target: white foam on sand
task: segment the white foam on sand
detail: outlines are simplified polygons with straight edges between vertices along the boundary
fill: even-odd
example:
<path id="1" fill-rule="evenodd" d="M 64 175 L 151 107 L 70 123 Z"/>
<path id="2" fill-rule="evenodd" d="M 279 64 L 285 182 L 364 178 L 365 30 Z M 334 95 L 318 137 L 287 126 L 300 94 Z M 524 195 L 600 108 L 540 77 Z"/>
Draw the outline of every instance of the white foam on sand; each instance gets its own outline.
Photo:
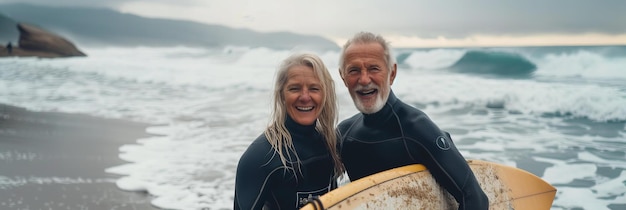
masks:
<path id="1" fill-rule="evenodd" d="M 22 152 L 16 151 L 12 150 L 14 151 L 8 151 L 0 152 L 0 160 L 3 161 L 9 162 L 14 161 L 31 161 L 40 158 L 36 153 L 30 152 Z"/>
<path id="2" fill-rule="evenodd" d="M 157 197 L 152 201 L 152 205 L 168 209 L 231 208 L 232 204 L 234 172 L 239 156 L 250 140 L 254 138 L 253 133 L 240 132 L 240 136 L 229 138 L 218 132 L 207 132 L 203 129 L 195 131 L 188 129 L 189 124 L 185 124 L 158 131 L 162 133 L 169 131 L 168 136 L 154 137 L 140 140 L 137 145 L 126 145 L 120 148 L 122 159 L 132 162 L 128 164 L 111 168 L 106 171 L 126 175 L 115 183 L 122 189 L 133 191 L 146 191 Z M 236 131 L 225 131 L 231 135 Z M 224 149 L 229 147 L 235 147 L 232 149 Z"/>
<path id="3" fill-rule="evenodd" d="M 10 189 L 24 185 L 31 184 L 49 185 L 50 184 L 74 184 L 97 183 L 112 183 L 116 181 L 115 179 L 105 178 L 97 179 L 77 177 L 38 177 L 34 176 L 24 177 L 12 177 L 0 176 L 0 189 Z"/>

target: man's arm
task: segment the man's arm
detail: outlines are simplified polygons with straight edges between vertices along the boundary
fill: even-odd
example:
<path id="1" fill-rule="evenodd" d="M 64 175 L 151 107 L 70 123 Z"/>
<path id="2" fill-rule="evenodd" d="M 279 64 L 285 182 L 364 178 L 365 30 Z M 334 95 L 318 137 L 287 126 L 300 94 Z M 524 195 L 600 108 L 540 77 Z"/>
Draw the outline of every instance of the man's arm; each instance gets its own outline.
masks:
<path id="1" fill-rule="evenodd" d="M 415 119 L 411 124 L 404 126 L 410 126 L 409 128 L 405 128 L 404 131 L 410 133 L 406 137 L 413 146 L 409 145 L 411 148 L 415 148 L 415 150 L 410 151 L 412 156 L 425 165 L 440 185 L 453 195 L 459 204 L 459 210 L 471 210 L 488 209 L 488 199 L 478 183 L 466 160 L 457 149 L 450 137 L 448 133 L 441 131 L 429 118 L 424 115 Z"/>

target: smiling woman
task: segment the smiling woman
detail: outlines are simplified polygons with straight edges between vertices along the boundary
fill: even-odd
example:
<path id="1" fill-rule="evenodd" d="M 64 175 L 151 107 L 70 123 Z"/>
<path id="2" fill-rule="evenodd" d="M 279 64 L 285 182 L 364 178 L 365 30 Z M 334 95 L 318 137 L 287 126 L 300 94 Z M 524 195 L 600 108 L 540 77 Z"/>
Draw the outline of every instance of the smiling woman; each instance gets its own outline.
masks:
<path id="1" fill-rule="evenodd" d="M 322 104 L 324 98 L 324 94 L 321 88 L 320 81 L 314 73 L 313 68 L 305 65 L 293 66 L 288 72 L 287 75 L 288 80 L 283 89 L 283 93 L 285 100 L 288 115 L 292 117 L 295 122 L 302 125 L 310 125 L 314 123 L 319 115 L 322 107 L 317 106 Z"/>
<path id="2" fill-rule="evenodd" d="M 324 64 L 319 57 L 312 54 L 295 54 L 286 59 L 280 67 L 277 74 L 274 91 L 274 109 L 271 117 L 271 121 L 265 132 L 252 142 L 240 159 L 237 168 L 234 203 L 234 209 L 259 209 L 267 207 L 271 209 L 296 209 L 337 187 L 336 180 L 344 171 L 337 152 L 337 139 L 335 128 L 337 117 L 336 97 L 333 80 Z"/>

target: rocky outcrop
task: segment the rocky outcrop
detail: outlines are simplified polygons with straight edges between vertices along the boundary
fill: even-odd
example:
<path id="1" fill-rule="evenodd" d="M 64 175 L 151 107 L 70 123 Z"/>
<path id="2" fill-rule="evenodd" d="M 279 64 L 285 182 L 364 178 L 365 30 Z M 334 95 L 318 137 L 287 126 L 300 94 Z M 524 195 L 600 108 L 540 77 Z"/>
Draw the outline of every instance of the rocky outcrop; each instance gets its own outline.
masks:
<path id="1" fill-rule="evenodd" d="M 62 37 L 53 33 L 32 25 L 21 23 L 16 24 L 20 34 L 18 44 L 18 46 L 12 46 L 12 49 L 2 46 L 2 52 L 0 52 L 0 56 L 27 56 L 44 57 L 48 58 L 57 57 L 86 56 L 84 53 L 77 49 L 77 48 L 74 44 Z"/>

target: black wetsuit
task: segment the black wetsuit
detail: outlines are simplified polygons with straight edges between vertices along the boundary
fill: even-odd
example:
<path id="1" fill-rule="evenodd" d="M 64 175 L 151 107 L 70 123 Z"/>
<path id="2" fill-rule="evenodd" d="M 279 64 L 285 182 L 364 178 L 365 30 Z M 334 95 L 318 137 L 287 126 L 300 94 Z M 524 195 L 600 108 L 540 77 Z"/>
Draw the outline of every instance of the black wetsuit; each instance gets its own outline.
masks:
<path id="1" fill-rule="evenodd" d="M 411 164 L 424 164 L 429 170 L 437 181 L 441 185 L 451 193 L 459 203 L 459 209 L 467 210 L 488 209 L 488 199 L 480 187 L 466 161 L 457 149 L 446 132 L 442 131 L 421 111 L 402 102 L 391 91 L 386 106 L 376 113 L 368 114 L 360 113 L 340 123 L 338 129 L 341 134 L 340 153 L 350 179 L 355 180 L 381 171 Z"/>
<path id="2" fill-rule="evenodd" d="M 292 170 L 287 170 L 282 164 L 279 156 L 269 143 L 265 135 L 260 135 L 246 150 L 239 161 L 237 169 L 234 203 L 234 209 L 260 209 L 264 207 L 271 209 L 298 209 L 308 202 L 312 197 L 319 196 L 336 187 L 336 182 L 333 177 L 334 167 L 332 159 L 328 151 L 324 138 L 315 129 L 315 125 L 305 126 L 299 125 L 288 116 L 285 123 L 293 140 L 294 146 L 301 161 L 300 169 L 301 175 L 295 166 L 296 177 Z M 287 166 L 292 167 L 296 157 L 291 153 L 292 161 Z"/>

